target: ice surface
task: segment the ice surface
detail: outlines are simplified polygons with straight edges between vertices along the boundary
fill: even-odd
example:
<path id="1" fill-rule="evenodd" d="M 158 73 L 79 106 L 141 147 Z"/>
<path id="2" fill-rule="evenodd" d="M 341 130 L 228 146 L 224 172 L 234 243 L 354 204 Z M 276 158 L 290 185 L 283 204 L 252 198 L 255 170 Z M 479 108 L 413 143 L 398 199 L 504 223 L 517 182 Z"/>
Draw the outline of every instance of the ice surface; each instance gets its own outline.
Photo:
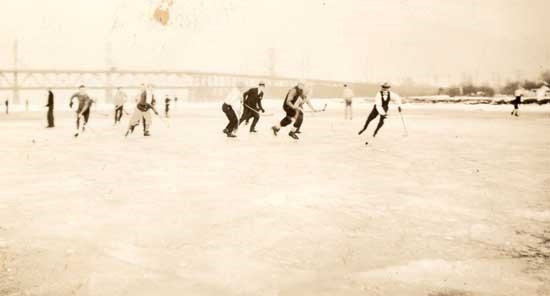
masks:
<path id="1" fill-rule="evenodd" d="M 550 293 L 548 259 L 550 192 L 550 115 L 543 109 L 520 109 L 520 118 L 510 118 L 511 106 L 473 106 L 459 107 L 416 105 L 404 106 L 409 135 L 403 138 L 401 122 L 394 109 L 372 147 L 363 147 L 365 137 L 356 135 L 372 105 L 358 103 L 353 122 L 343 120 L 343 104 L 332 101 L 325 113 L 307 113 L 299 142 L 287 136 L 288 128 L 274 138 L 268 127 L 281 119 L 280 102 L 268 102 L 268 111 L 277 114 L 261 119 L 258 134 L 250 135 L 243 124 L 236 139 L 227 139 L 221 132 L 226 123 L 220 104 L 180 104 L 173 112 L 168 129 L 155 117 L 151 137 L 142 137 L 140 130 L 125 140 L 126 116 L 122 126 L 113 126 L 111 114 L 92 113 L 88 132 L 74 140 L 74 114 L 62 110 L 56 114 L 56 129 L 45 129 L 45 111 L 0 115 L 1 160 L 0 177 L 0 295 L 544 295 Z"/>

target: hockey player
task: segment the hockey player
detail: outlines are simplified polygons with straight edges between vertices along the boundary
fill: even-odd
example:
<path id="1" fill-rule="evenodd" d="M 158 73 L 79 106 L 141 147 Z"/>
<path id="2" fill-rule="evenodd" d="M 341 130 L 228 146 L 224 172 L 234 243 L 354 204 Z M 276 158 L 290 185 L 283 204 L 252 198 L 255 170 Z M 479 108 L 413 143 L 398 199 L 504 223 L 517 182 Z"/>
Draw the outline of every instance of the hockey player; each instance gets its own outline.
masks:
<path id="1" fill-rule="evenodd" d="M 127 95 L 119 86 L 115 95 L 114 101 L 115 105 L 115 116 L 114 121 L 115 119 L 115 125 L 120 122 L 121 119 L 124 111 L 124 105 L 127 100 Z"/>
<path id="2" fill-rule="evenodd" d="M 288 125 L 294 121 L 293 127 L 289 133 L 289 136 L 296 140 L 298 140 L 297 132 L 300 128 L 303 122 L 304 109 L 302 108 L 304 103 L 307 103 L 310 108 L 315 112 L 319 112 L 321 111 L 314 108 L 308 98 L 304 90 L 305 84 L 306 83 L 300 82 L 297 85 L 289 90 L 285 98 L 283 105 L 283 109 L 286 114 L 284 118 L 276 125 L 271 128 L 276 137 L 281 128 Z"/>
<path id="3" fill-rule="evenodd" d="M 234 87 L 226 97 L 222 106 L 222 110 L 226 116 L 229 122 L 223 131 L 227 136 L 232 138 L 236 137 L 235 132 L 237 130 L 239 123 L 239 115 L 242 111 L 243 108 L 242 103 L 243 92 L 245 91 L 245 86 L 243 82 L 238 82 L 235 88 Z"/>
<path id="4" fill-rule="evenodd" d="M 380 115 L 380 119 L 372 137 L 374 138 L 377 134 L 383 125 L 388 113 L 389 106 L 389 102 L 393 99 L 398 106 L 398 111 L 401 112 L 401 97 L 397 94 L 389 90 L 391 87 L 389 83 L 385 82 L 381 87 L 381 90 L 376 94 L 373 108 L 368 117 L 364 125 L 363 129 L 360 130 L 358 134 L 361 135 L 367 128 L 370 122 Z M 366 141 L 366 146 L 370 142 Z"/>
<path id="5" fill-rule="evenodd" d="M 84 85 L 79 86 L 79 91 L 71 96 L 70 101 L 69 107 L 72 108 L 73 104 L 73 99 L 77 97 L 78 103 L 78 107 L 76 111 L 76 131 L 74 137 L 79 137 L 79 131 L 81 120 L 83 121 L 82 126 L 82 132 L 85 132 L 85 127 L 88 122 L 93 101 L 86 92 L 86 89 Z"/>
<path id="6" fill-rule="evenodd" d="M 143 120 L 144 128 L 144 136 L 150 136 L 150 128 L 152 123 L 152 119 L 149 110 L 152 110 L 157 116 L 158 113 L 153 105 L 154 99 L 151 85 L 146 86 L 142 85 L 138 101 L 135 109 L 132 115 L 129 122 L 129 126 L 125 136 L 127 136 L 134 131 L 135 127 Z"/>
<path id="7" fill-rule="evenodd" d="M 260 111 L 265 114 L 265 111 L 261 103 L 264 93 L 265 83 L 260 81 L 258 87 L 250 89 L 243 94 L 243 112 L 239 122 L 239 126 L 243 121 L 247 121 L 251 118 L 253 118 L 253 121 L 250 127 L 250 133 L 256 133 L 257 131 L 255 128 L 260 118 Z"/>

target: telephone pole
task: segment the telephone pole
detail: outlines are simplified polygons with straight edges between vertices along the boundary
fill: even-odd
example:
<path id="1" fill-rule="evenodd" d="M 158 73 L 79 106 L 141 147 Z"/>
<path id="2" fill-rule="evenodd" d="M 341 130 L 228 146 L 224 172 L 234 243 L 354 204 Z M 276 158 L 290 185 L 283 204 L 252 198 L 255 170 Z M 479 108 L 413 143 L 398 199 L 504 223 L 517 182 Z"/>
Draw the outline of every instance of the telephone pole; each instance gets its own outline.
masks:
<path id="1" fill-rule="evenodd" d="M 14 67 L 13 78 L 13 86 L 12 90 L 13 94 L 13 103 L 15 104 L 19 104 L 20 98 L 19 78 L 18 67 L 18 41 L 19 40 L 15 39 L 13 49 L 13 63 Z"/>

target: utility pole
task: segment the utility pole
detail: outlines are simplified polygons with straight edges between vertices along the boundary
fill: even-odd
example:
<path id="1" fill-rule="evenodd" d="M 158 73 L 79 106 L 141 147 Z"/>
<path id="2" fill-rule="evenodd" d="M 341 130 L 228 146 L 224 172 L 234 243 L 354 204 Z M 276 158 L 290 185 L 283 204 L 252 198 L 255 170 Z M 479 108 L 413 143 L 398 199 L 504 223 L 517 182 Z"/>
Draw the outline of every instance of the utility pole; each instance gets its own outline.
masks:
<path id="1" fill-rule="evenodd" d="M 19 104 L 20 98 L 19 76 L 18 69 L 18 41 L 19 40 L 15 39 L 13 49 L 13 63 L 14 67 L 13 78 L 13 89 L 12 87 L 13 95 L 13 103 L 15 104 Z"/>
<path id="2" fill-rule="evenodd" d="M 106 73 L 106 80 L 105 99 L 105 103 L 109 103 L 113 102 L 113 92 L 112 77 L 113 71 L 116 69 L 113 67 L 112 54 L 112 44 L 110 38 L 109 39 L 107 44 L 106 53 L 106 62 L 108 69 Z"/>

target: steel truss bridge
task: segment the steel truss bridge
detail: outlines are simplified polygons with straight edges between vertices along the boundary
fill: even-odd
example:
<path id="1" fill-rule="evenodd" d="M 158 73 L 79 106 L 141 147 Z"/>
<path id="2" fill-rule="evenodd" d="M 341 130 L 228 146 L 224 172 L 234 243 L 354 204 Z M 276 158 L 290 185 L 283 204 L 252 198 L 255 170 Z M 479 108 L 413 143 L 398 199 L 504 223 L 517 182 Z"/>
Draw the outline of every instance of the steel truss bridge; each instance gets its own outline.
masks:
<path id="1" fill-rule="evenodd" d="M 193 71 L 149 70 L 123 70 L 115 68 L 111 68 L 107 70 L 74 70 L 52 69 L 0 69 L 0 91 L 8 91 L 12 93 L 12 103 L 20 104 L 20 92 L 30 90 L 77 90 L 78 86 L 82 84 L 86 85 L 87 89 L 105 90 L 104 102 L 112 102 L 113 94 L 116 88 L 120 87 L 124 89 L 138 89 L 142 83 L 152 83 L 155 89 L 187 90 L 189 100 L 218 99 L 224 96 L 230 88 L 236 85 L 237 81 L 243 81 L 248 87 L 256 86 L 260 80 L 266 82 L 266 96 L 271 97 L 282 97 L 287 89 L 295 85 L 299 79 L 290 77 L 261 76 Z M 308 80 L 308 86 L 313 87 L 316 97 L 331 96 L 339 96 L 344 82 L 340 81 L 320 80 Z"/>

